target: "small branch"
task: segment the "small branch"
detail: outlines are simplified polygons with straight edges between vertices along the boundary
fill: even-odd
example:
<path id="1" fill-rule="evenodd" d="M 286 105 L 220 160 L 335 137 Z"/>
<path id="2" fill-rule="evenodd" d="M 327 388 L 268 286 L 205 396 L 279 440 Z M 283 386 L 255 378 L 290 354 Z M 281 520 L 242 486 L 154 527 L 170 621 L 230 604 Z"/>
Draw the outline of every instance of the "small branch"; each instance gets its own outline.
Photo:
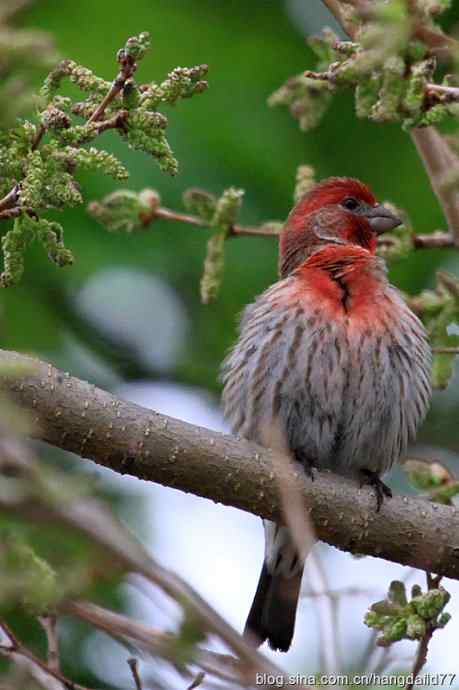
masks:
<path id="1" fill-rule="evenodd" d="M 35 151 L 38 147 L 40 144 L 43 137 L 47 130 L 48 129 L 44 126 L 46 125 L 41 124 L 38 128 L 32 141 L 31 150 L 31 151 Z"/>
<path id="2" fill-rule="evenodd" d="M 432 97 L 432 96 L 439 102 L 446 103 L 459 101 L 459 87 L 448 86 L 432 83 L 426 85 L 426 92 L 427 96 Z"/>
<path id="3" fill-rule="evenodd" d="M 459 167 L 459 160 L 445 140 L 433 126 L 424 128 L 415 128 L 411 129 L 411 135 L 427 171 L 433 189 L 443 209 L 450 233 L 454 238 L 455 245 L 459 247 L 459 206 L 456 189 L 445 187 L 442 182 L 446 173 L 453 167 Z"/>
<path id="4" fill-rule="evenodd" d="M 135 658 L 129 658 L 127 661 L 133 677 L 136 689 L 137 690 L 143 690 L 142 683 L 139 675 L 138 668 L 138 660 Z"/>
<path id="5" fill-rule="evenodd" d="M 88 121 L 88 124 L 98 121 L 102 116 L 109 105 L 123 89 L 126 83 L 133 75 L 137 68 L 137 64 L 133 58 L 123 50 L 118 53 L 118 61 L 121 65 L 121 69 L 113 82 L 109 91 L 92 114 Z"/>
<path id="6" fill-rule="evenodd" d="M 55 671 L 59 671 L 60 669 L 59 649 L 56 626 L 57 622 L 56 616 L 52 614 L 39 617 L 39 620 L 47 636 L 48 667 Z"/>
<path id="7" fill-rule="evenodd" d="M 250 679 L 258 672 L 278 674 L 282 672 L 258 652 L 189 585 L 176 574 L 160 565 L 116 518 L 96 499 L 78 497 L 75 501 L 48 501 L 51 485 L 46 484 L 46 478 L 41 475 L 39 466 L 23 444 L 7 435 L 0 436 L 0 472 L 13 473 L 19 482 L 23 482 L 23 491 L 0 493 L 0 511 L 6 511 L 10 514 L 20 515 L 23 519 L 56 524 L 82 535 L 107 555 L 111 560 L 128 573 L 135 573 L 161 589 L 164 593 L 177 602 L 193 617 L 204 635 L 213 634 L 220 638 L 239 659 L 241 667 Z M 89 411 L 89 402 L 85 409 Z"/>
<path id="8" fill-rule="evenodd" d="M 459 347 L 433 347 L 432 350 L 434 354 L 450 354 L 459 355 Z"/>
<path id="9" fill-rule="evenodd" d="M 428 648 L 433 635 L 436 629 L 435 625 L 431 622 L 427 622 L 426 627 L 426 633 L 420 641 L 412 670 L 410 674 L 411 681 L 406 686 L 406 690 L 412 690 L 415 684 L 417 678 L 420 672 L 425 665 L 427 661 Z M 433 577 L 430 572 L 426 572 L 426 577 L 428 590 L 436 589 L 440 584 L 442 578 L 438 575 Z"/>
<path id="10" fill-rule="evenodd" d="M 188 686 L 187 690 L 194 690 L 201 685 L 204 680 L 206 674 L 202 671 L 200 671 L 193 680 L 191 684 Z"/>
<path id="11" fill-rule="evenodd" d="M 441 231 L 437 231 L 432 233 L 421 235 L 414 234 L 412 237 L 412 241 L 415 248 L 447 248 L 454 247 L 455 243 L 453 234 Z"/>
<path id="12" fill-rule="evenodd" d="M 58 670 L 50 668 L 41 659 L 37 657 L 20 642 L 5 621 L 0 620 L 0 629 L 8 639 L 8 644 L 0 644 L 0 654 L 10 659 L 15 663 L 21 666 L 25 666 L 36 682 L 46 690 L 88 690 L 88 689 L 64 677 Z"/>
<path id="13" fill-rule="evenodd" d="M 0 211 L 3 211 L 12 207 L 17 203 L 19 196 L 19 186 L 16 184 L 4 198 L 0 200 Z"/>
<path id="14" fill-rule="evenodd" d="M 79 618 L 114 638 L 135 646 L 152 657 L 159 657 L 175 663 L 176 649 L 175 645 L 176 639 L 173 634 L 161 632 L 141 622 L 132 619 L 123 614 L 117 613 L 89 602 L 77 601 L 68 601 L 63 604 L 63 609 L 66 613 Z M 222 680 L 234 683 L 236 679 L 247 681 L 247 666 L 239 659 L 233 656 L 209 651 L 199 646 L 196 650 L 196 653 L 189 665 L 200 668 L 205 672 Z M 282 671 L 271 665 L 271 673 L 279 674 L 282 678 Z"/>
<path id="15" fill-rule="evenodd" d="M 341 13 L 340 4 L 339 0 L 322 0 L 323 4 L 324 4 L 340 26 L 344 27 L 344 20 Z"/>
<path id="16" fill-rule="evenodd" d="M 209 224 L 197 216 L 181 213 L 164 207 L 152 209 L 151 214 L 143 217 L 144 224 L 148 226 L 156 217 L 164 220 L 181 222 L 193 225 L 199 227 L 207 227 Z M 279 236 L 274 224 L 269 223 L 259 226 L 244 226 L 236 224 L 232 226 L 230 235 L 247 236 Z"/>
<path id="17" fill-rule="evenodd" d="M 110 129 L 121 129 L 125 130 L 129 114 L 127 110 L 121 110 L 112 117 L 112 118 L 99 122 L 100 121 L 92 123 L 97 130 L 99 134 Z"/>

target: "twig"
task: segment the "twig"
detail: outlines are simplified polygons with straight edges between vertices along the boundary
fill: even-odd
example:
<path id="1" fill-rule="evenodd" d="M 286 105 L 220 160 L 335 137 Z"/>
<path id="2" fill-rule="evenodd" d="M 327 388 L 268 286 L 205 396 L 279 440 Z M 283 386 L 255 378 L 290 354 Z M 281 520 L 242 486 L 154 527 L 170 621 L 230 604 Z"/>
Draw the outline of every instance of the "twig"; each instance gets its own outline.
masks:
<path id="1" fill-rule="evenodd" d="M 442 85 L 433 83 L 429 83 L 426 87 L 426 96 L 433 96 L 437 100 L 441 102 L 454 102 L 459 100 L 459 89 L 458 87 Z"/>
<path id="2" fill-rule="evenodd" d="M 39 621 L 45 631 L 47 638 L 47 643 L 48 667 L 53 670 L 58 671 L 60 670 L 59 650 L 56 625 L 57 621 L 56 616 L 52 614 L 39 617 Z"/>
<path id="3" fill-rule="evenodd" d="M 151 211 L 151 215 L 147 216 L 144 223 L 148 225 L 155 217 L 165 220 L 182 222 L 201 227 L 207 227 L 209 224 L 197 216 L 181 213 L 164 207 L 160 207 Z M 244 226 L 236 224 L 231 227 L 230 235 L 253 236 L 277 236 L 278 232 L 274 229 L 274 225 L 268 224 L 258 226 Z"/>
<path id="4" fill-rule="evenodd" d="M 9 509 L 27 518 L 62 525 L 84 536 L 106 553 L 127 572 L 137 573 L 158 587 L 175 601 L 180 602 L 200 625 L 204 634 L 215 633 L 239 657 L 242 671 L 251 680 L 256 672 L 271 674 L 283 673 L 258 652 L 231 626 L 190 586 L 175 573 L 161 566 L 104 507 L 93 499 L 79 499 L 72 502 L 52 503 L 48 505 L 46 499 L 39 498 L 35 484 L 38 482 L 42 490 L 45 479 L 41 477 L 37 465 L 26 456 L 15 454 L 13 448 L 1 449 L 0 457 L 10 470 L 14 470 L 17 476 L 29 481 L 28 488 L 35 493 L 10 494 L 6 497 L 0 495 L 0 508 L 8 505 Z"/>
<path id="5" fill-rule="evenodd" d="M 411 135 L 427 171 L 433 189 L 443 209 L 449 230 L 454 239 L 455 246 L 459 246 L 459 205 L 457 195 L 457 190 L 453 187 L 446 187 L 442 182 L 446 173 L 453 167 L 459 167 L 459 159 L 452 151 L 445 140 L 433 126 L 424 128 L 415 128 L 411 129 Z"/>
<path id="6" fill-rule="evenodd" d="M 129 658 L 127 661 L 133 677 L 136 689 L 137 690 L 143 690 L 141 681 L 138 670 L 138 660 L 135 658 Z"/>
<path id="7" fill-rule="evenodd" d="M 42 124 L 38 127 L 38 128 L 33 138 L 31 146 L 31 151 L 35 151 L 38 147 L 43 137 L 47 130 L 46 126 Z"/>
<path id="8" fill-rule="evenodd" d="M 442 347 L 438 346 L 440 347 L 433 347 L 432 349 L 433 353 L 438 354 L 452 354 L 459 355 L 459 347 Z"/>
<path id="9" fill-rule="evenodd" d="M 95 122 L 101 118 L 108 106 L 122 90 L 127 82 L 133 75 L 137 69 L 137 65 L 133 57 L 121 49 L 118 54 L 117 58 L 121 68 L 118 74 L 114 80 L 109 91 L 92 114 L 88 121 L 88 124 Z"/>
<path id="10" fill-rule="evenodd" d="M 455 243 L 453 234 L 441 231 L 438 231 L 423 235 L 412 234 L 412 241 L 415 248 L 445 248 L 454 247 Z"/>
<path id="11" fill-rule="evenodd" d="M 339 606 L 340 598 L 329 596 L 328 591 L 328 577 L 322 561 L 317 551 L 313 551 L 309 557 L 307 567 L 310 574 L 310 582 L 314 589 L 314 579 L 320 583 L 322 590 L 321 597 L 325 607 L 325 611 L 323 615 L 320 608 L 320 601 L 317 601 L 317 613 L 318 613 L 322 644 L 320 648 L 323 661 L 323 669 L 329 674 L 338 673 L 341 667 L 339 613 Z M 320 591 L 313 589 L 314 593 L 318 595 Z"/>
<path id="12" fill-rule="evenodd" d="M 142 220 L 146 227 L 157 218 L 168 221 L 172 221 L 181 222 L 199 227 L 207 227 L 209 224 L 197 216 L 180 212 L 164 207 L 158 207 L 143 215 Z M 447 248 L 455 246 L 454 237 L 449 233 L 440 230 L 427 234 L 412 234 L 412 240 L 414 248 Z M 271 236 L 276 237 L 280 234 L 275 225 L 282 223 L 279 221 L 275 221 L 257 226 L 245 226 L 236 224 L 231 227 L 230 235 L 241 236 Z M 380 238 L 380 243 L 384 241 L 384 236 Z"/>
<path id="13" fill-rule="evenodd" d="M 381 674 L 387 670 L 388 664 L 392 662 L 390 657 L 391 647 L 380 647 L 375 644 L 379 633 L 377 629 L 372 629 L 368 637 L 368 641 L 366 645 L 363 653 L 359 661 L 358 668 L 365 668 L 367 673 Z M 405 570 L 404 575 L 400 578 L 403 583 L 407 583 L 410 578 L 417 574 L 416 569 L 410 568 Z"/>
<path id="14" fill-rule="evenodd" d="M 187 690 L 194 690 L 200 685 L 201 685 L 205 677 L 205 673 L 201 670 L 196 676 L 192 682 L 188 687 Z"/>
<path id="15" fill-rule="evenodd" d="M 427 657 L 429 644 L 436 629 L 435 625 L 428 621 L 426 623 L 426 631 L 419 643 L 417 653 L 414 662 L 413 668 L 410 674 L 410 681 L 406 686 L 406 690 L 412 690 L 416 681 L 416 679 L 427 661 Z M 427 587 L 429 591 L 438 587 L 441 580 L 441 576 L 432 576 L 430 572 L 426 572 Z"/>
<path id="16" fill-rule="evenodd" d="M 315 592 L 313 578 L 319 580 L 321 588 L 325 592 L 329 589 L 327 577 L 320 559 L 312 549 L 316 541 L 313 526 L 308 516 L 307 510 L 308 506 L 300 486 L 291 484 L 286 468 L 288 466 L 291 473 L 298 473 L 303 471 L 293 459 L 287 446 L 284 435 L 278 426 L 263 430 L 262 437 L 263 445 L 277 451 L 273 456 L 273 463 L 280 496 L 284 520 L 289 529 L 290 535 L 298 555 L 299 563 L 305 563 L 307 558 L 306 572 L 309 576 L 310 585 Z M 340 669 L 339 654 L 339 631 L 337 613 L 338 599 L 333 599 L 326 597 L 327 610 L 323 616 L 319 601 L 316 608 L 319 621 L 320 639 L 319 647 L 321 651 L 322 662 L 321 667 L 329 674 L 335 673 Z"/>
<path id="17" fill-rule="evenodd" d="M 342 26 L 345 31 L 348 29 L 344 29 L 344 20 L 341 12 L 339 0 L 322 0 L 323 4 L 324 4 L 340 26 Z"/>
<path id="18" fill-rule="evenodd" d="M 0 654 L 21 665 L 26 665 L 27 669 L 39 685 L 40 685 L 46 690 L 88 690 L 87 688 L 71 681 L 61 674 L 61 672 L 46 665 L 41 659 L 36 656 L 22 644 L 5 621 L 0 620 L 0 629 L 8 639 L 8 644 L 0 644 Z"/>
<path id="19" fill-rule="evenodd" d="M 16 184 L 4 198 L 0 200 L 0 211 L 3 211 L 12 207 L 17 203 L 19 191 L 19 186 Z"/>
<path id="20" fill-rule="evenodd" d="M 175 664 L 175 653 L 176 655 L 175 639 L 173 635 L 161 632 L 143 623 L 132 619 L 122 614 L 111 611 L 89 602 L 77 601 L 69 601 L 63 603 L 63 610 L 67 613 L 86 621 L 96 628 L 119 640 L 133 644 L 143 651 L 155 657 L 159 656 Z M 244 676 L 245 666 L 234 656 L 220 654 L 198 647 L 191 663 L 211 675 L 228 682 L 234 682 L 235 678 Z"/>

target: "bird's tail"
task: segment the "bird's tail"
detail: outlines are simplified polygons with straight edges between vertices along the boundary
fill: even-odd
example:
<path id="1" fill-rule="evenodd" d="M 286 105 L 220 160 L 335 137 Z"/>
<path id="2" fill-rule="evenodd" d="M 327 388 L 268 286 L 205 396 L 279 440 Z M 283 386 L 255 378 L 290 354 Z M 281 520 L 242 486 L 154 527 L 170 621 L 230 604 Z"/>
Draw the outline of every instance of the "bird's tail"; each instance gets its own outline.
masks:
<path id="1" fill-rule="evenodd" d="M 293 636 L 297 609 L 304 566 L 304 556 L 300 558 L 291 539 L 288 529 L 265 520 L 265 557 L 256 592 L 248 617 L 244 631 L 244 636 L 253 641 L 258 645 L 267 640 L 271 649 L 285 651 L 289 649 Z"/>

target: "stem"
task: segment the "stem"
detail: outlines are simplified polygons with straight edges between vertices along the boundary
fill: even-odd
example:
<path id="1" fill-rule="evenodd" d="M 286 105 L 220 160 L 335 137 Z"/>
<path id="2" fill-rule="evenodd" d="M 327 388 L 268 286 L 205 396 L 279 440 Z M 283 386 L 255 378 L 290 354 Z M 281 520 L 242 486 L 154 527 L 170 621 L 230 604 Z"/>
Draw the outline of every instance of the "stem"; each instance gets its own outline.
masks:
<path id="1" fill-rule="evenodd" d="M 457 198 L 457 190 L 445 187 L 442 182 L 446 173 L 459 165 L 459 160 L 449 147 L 445 140 L 433 126 L 424 128 L 415 128 L 411 129 L 411 135 L 429 176 L 432 187 L 444 212 L 448 225 L 449 230 L 454 239 L 454 244 L 459 247 L 459 204 Z"/>
<path id="2" fill-rule="evenodd" d="M 133 75 L 137 68 L 137 65 L 133 59 L 133 58 L 121 51 L 122 55 L 118 59 L 121 65 L 121 69 L 113 82 L 109 91 L 92 114 L 88 121 L 88 124 L 98 121 L 102 116 L 109 105 L 123 89 L 126 83 Z"/>
<path id="3" fill-rule="evenodd" d="M 420 641 L 414 663 L 412 671 L 410 675 L 412 679 L 411 682 L 406 685 L 406 690 L 412 690 L 415 684 L 416 679 L 427 661 L 427 657 L 429 644 L 436 629 L 435 625 L 431 622 L 427 622 L 426 629 L 426 633 Z M 439 586 L 441 580 L 441 576 L 433 577 L 430 572 L 426 572 L 427 586 L 429 591 Z"/>
<path id="4" fill-rule="evenodd" d="M 426 85 L 426 89 L 427 95 L 436 95 L 440 96 L 439 100 L 442 102 L 446 102 L 455 101 L 459 100 L 459 87 L 448 86 L 437 84 L 431 83 Z"/>
<path id="5" fill-rule="evenodd" d="M 48 647 L 47 651 L 48 655 L 48 667 L 53 670 L 59 671 L 60 667 L 59 649 L 56 626 L 57 622 L 56 616 L 52 614 L 39 617 L 39 620 L 46 634 Z"/>
<path id="6" fill-rule="evenodd" d="M 136 688 L 136 690 L 143 690 L 141 681 L 138 670 L 138 660 L 135 658 L 129 658 L 127 661 L 133 677 Z"/>
<path id="7" fill-rule="evenodd" d="M 0 212 L 1 212 L 12 207 L 17 203 L 18 199 L 19 186 L 16 184 L 4 198 L 0 200 Z"/>
<path id="8" fill-rule="evenodd" d="M 36 656 L 20 642 L 5 621 L 0 620 L 0 629 L 8 639 L 9 644 L 0 644 L 0 654 L 11 660 L 19 665 L 26 665 L 27 669 L 37 683 L 47 690 L 58 688 L 57 684 L 52 682 L 54 680 L 59 682 L 61 688 L 65 688 L 65 690 L 88 690 L 88 689 L 68 679 L 61 674 L 59 670 L 53 669 L 45 664 L 40 658 Z"/>
<path id="9" fill-rule="evenodd" d="M 168 208 L 162 207 L 152 210 L 151 216 L 144 218 L 146 226 L 156 217 L 165 220 L 182 222 L 201 227 L 205 227 L 209 225 L 199 217 L 174 211 Z M 258 227 L 254 226 L 243 226 L 236 224 L 231 228 L 230 235 L 251 236 L 277 236 L 278 232 L 269 225 L 262 225 Z"/>
<path id="10" fill-rule="evenodd" d="M 449 233 L 437 231 L 433 233 L 422 235 L 413 235 L 412 238 L 413 244 L 415 248 L 447 248 L 455 246 L 454 237 Z"/>

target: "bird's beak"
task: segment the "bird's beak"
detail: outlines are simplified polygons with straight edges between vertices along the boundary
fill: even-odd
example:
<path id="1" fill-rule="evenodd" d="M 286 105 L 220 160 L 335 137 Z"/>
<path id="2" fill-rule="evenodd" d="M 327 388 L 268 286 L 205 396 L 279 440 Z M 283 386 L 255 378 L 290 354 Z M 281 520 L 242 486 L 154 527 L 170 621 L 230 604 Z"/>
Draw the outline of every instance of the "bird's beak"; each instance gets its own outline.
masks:
<path id="1" fill-rule="evenodd" d="M 398 226 L 402 223 L 402 220 L 398 217 L 389 209 L 381 204 L 373 207 L 369 207 L 365 212 L 365 215 L 372 229 L 378 234 L 391 230 Z"/>

